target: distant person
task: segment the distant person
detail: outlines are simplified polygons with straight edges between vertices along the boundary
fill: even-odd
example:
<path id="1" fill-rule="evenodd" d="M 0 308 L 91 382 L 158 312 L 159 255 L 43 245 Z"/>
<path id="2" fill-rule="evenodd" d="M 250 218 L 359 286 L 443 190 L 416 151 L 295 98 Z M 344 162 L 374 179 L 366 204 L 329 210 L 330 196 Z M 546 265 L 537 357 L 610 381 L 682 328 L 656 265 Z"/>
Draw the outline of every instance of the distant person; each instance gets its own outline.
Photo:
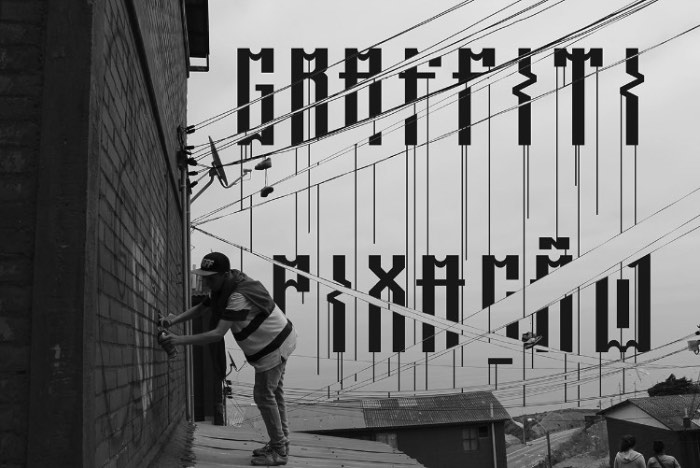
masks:
<path id="1" fill-rule="evenodd" d="M 230 269 L 229 259 L 222 253 L 214 252 L 204 256 L 200 267 L 193 272 L 203 277 L 204 284 L 210 291 L 210 296 L 203 302 L 178 315 L 171 314 L 160 319 L 160 326 L 167 327 L 193 319 L 210 308 L 218 322 L 215 329 L 203 333 L 181 336 L 168 332 L 161 338 L 160 343 L 179 345 L 203 345 L 223 339 L 226 332 L 230 330 L 251 366 L 255 368 L 254 400 L 260 412 L 270 440 L 264 447 L 254 450 L 251 464 L 262 466 L 286 465 L 288 459 L 289 433 L 283 387 L 283 381 L 287 360 L 296 347 L 296 331 L 284 313 L 277 307 L 269 293 L 261 283 L 250 278 L 240 271 Z"/>
<path id="2" fill-rule="evenodd" d="M 615 458 L 613 468 L 646 468 L 645 460 L 642 454 L 632 449 L 636 443 L 635 437 L 631 435 L 625 435 L 621 438 L 620 449 Z"/>
<path id="3" fill-rule="evenodd" d="M 657 440 L 653 442 L 653 447 L 654 455 L 650 457 L 647 464 L 647 468 L 681 468 L 681 467 L 677 460 L 672 456 L 665 454 L 664 449 L 664 445 L 663 441 Z"/>

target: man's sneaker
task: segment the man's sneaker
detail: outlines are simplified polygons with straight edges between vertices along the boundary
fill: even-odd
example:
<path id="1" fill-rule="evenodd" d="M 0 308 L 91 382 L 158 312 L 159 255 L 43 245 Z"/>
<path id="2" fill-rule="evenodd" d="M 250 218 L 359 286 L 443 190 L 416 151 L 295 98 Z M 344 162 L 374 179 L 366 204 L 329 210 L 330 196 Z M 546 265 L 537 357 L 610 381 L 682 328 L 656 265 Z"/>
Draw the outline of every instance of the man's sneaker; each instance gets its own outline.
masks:
<path id="1" fill-rule="evenodd" d="M 288 458 L 286 454 L 281 453 L 275 449 L 271 449 L 271 450 L 262 455 L 254 457 L 251 461 L 251 464 L 255 466 L 272 466 L 287 465 Z"/>
<path id="2" fill-rule="evenodd" d="M 264 445 L 265 446 L 253 450 L 253 456 L 263 456 L 271 450 L 272 450 L 268 441 L 268 443 Z M 286 453 L 288 456 L 290 449 L 290 443 L 288 440 L 285 444 Z"/>
<path id="3" fill-rule="evenodd" d="M 253 456 L 257 457 L 258 456 L 264 456 L 270 449 L 269 442 L 262 447 L 253 450 Z"/>

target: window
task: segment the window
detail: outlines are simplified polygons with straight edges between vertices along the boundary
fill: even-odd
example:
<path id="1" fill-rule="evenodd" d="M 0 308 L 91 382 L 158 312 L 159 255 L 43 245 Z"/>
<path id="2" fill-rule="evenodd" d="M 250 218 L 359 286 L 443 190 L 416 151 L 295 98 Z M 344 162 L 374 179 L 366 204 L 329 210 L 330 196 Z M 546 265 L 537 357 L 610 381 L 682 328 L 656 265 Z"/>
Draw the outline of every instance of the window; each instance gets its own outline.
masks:
<path id="1" fill-rule="evenodd" d="M 376 441 L 384 443 L 390 446 L 395 449 L 398 449 L 397 433 L 383 432 L 385 433 L 376 433 Z"/>
<path id="2" fill-rule="evenodd" d="M 486 426 L 480 426 L 479 429 L 479 437 L 482 438 L 487 438 L 489 435 L 488 427 Z"/>
<path id="3" fill-rule="evenodd" d="M 479 430 L 475 427 L 462 428 L 462 443 L 464 452 L 470 451 L 474 451 L 479 450 L 479 439 L 478 441 L 479 434 Z"/>

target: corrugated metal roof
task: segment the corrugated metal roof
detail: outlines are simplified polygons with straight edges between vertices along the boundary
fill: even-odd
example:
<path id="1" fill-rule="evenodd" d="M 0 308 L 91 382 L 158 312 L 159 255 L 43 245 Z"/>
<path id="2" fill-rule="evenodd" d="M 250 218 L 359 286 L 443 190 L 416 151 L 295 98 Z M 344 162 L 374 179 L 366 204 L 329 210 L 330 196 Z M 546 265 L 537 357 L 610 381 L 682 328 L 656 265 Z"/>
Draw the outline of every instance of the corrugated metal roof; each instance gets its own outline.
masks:
<path id="1" fill-rule="evenodd" d="M 622 406 L 629 404 L 633 404 L 672 430 L 677 431 L 684 430 L 683 423 L 683 418 L 687 415 L 692 419 L 697 417 L 696 411 L 700 406 L 700 395 L 688 394 L 686 395 L 674 395 L 638 398 L 632 398 L 599 412 L 599 414 L 609 414 Z M 691 429 L 700 429 L 696 419 L 691 425 Z"/>
<path id="2" fill-rule="evenodd" d="M 378 428 L 465 423 L 499 421 L 511 419 L 509 414 L 491 392 L 478 392 L 447 394 L 421 397 L 363 400 L 363 406 L 365 422 L 368 428 Z"/>

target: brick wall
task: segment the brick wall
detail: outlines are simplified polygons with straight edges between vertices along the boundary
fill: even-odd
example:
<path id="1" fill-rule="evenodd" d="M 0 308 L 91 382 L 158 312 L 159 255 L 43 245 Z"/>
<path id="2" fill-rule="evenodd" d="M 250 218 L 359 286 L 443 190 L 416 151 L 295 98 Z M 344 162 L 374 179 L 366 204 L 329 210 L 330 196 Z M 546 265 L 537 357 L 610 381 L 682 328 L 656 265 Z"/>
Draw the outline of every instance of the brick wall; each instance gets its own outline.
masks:
<path id="1" fill-rule="evenodd" d="M 103 62 L 103 85 L 99 90 L 99 146 L 100 168 L 98 221 L 98 318 L 95 330 L 96 350 L 95 409 L 95 466 L 145 466 L 165 444 L 174 425 L 181 424 L 185 415 L 184 353 L 170 361 L 157 344 L 155 337 L 157 312 L 181 311 L 183 307 L 183 233 L 179 188 L 172 176 L 177 148 L 176 127 L 185 124 L 186 86 L 186 67 L 180 7 L 180 2 L 164 1 L 133 2 L 139 21 L 132 25 L 129 0 L 108 0 L 103 25 L 104 44 L 101 58 Z M 157 28 L 149 27 L 153 17 L 162 18 Z M 157 120 L 162 122 L 165 140 L 161 140 Z M 153 100 L 147 90 L 152 84 Z M 166 41 L 167 47 L 154 47 Z"/>
<path id="2" fill-rule="evenodd" d="M 29 384 L 30 316 L 32 297 L 30 285 L 33 274 L 33 256 L 36 210 L 36 170 L 39 147 L 40 108 L 42 87 L 42 69 L 44 2 L 27 0 L 3 0 L 0 4 L 0 237 L 3 241 L 0 250 L 0 363 L 0 467 L 22 466 L 26 451 Z"/>
<path id="3" fill-rule="evenodd" d="M 186 125 L 186 61 L 181 9 L 184 2 L 159 0 L 119 0 L 63 2 L 40 0 L 1 0 L 0 5 L 0 235 L 3 241 L 0 251 L 0 367 L 0 467 L 44 466 L 48 459 L 56 466 L 148 466 L 169 441 L 169 436 L 185 423 L 185 353 L 170 361 L 155 341 L 157 311 L 181 311 L 186 301 L 182 197 L 176 160 L 178 125 Z"/>

